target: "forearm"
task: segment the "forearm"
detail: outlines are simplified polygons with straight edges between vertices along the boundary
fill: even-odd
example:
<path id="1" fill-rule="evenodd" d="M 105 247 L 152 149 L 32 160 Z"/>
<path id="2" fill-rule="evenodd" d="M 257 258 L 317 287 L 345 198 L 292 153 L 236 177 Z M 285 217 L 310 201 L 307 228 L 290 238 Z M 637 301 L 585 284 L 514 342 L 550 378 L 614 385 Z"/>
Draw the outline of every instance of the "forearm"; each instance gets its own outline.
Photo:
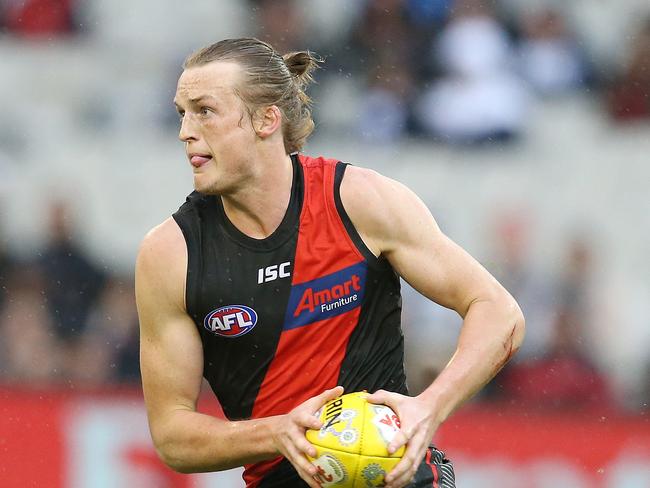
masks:
<path id="1" fill-rule="evenodd" d="M 456 351 L 451 360 L 430 386 L 420 395 L 433 409 L 437 422 L 442 422 L 457 408 L 490 381 L 507 362 L 521 345 L 524 333 L 524 320 L 520 310 L 516 303 L 509 297 L 500 301 L 477 301 L 470 306 L 465 316 Z"/>
<path id="2" fill-rule="evenodd" d="M 155 429 L 152 425 L 152 435 L 158 454 L 165 463 L 175 470 L 183 473 L 216 471 L 228 469 L 280 455 L 273 442 L 271 425 L 276 419 L 272 417 L 260 419 L 231 422 L 193 411 L 180 409 L 169 413 Z"/>

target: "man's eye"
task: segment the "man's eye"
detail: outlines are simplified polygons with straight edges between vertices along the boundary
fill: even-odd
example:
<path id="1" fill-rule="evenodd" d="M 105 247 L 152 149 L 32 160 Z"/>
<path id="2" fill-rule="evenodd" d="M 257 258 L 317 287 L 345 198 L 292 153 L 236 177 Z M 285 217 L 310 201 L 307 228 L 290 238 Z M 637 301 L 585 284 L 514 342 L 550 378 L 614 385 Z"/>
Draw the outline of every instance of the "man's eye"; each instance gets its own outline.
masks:
<path id="1" fill-rule="evenodd" d="M 184 116 L 185 112 L 183 111 L 179 111 L 178 114 L 179 119 L 182 120 Z"/>
<path id="2" fill-rule="evenodd" d="M 200 110 L 200 114 L 204 116 L 206 116 L 210 113 L 210 109 L 206 107 L 202 107 Z"/>

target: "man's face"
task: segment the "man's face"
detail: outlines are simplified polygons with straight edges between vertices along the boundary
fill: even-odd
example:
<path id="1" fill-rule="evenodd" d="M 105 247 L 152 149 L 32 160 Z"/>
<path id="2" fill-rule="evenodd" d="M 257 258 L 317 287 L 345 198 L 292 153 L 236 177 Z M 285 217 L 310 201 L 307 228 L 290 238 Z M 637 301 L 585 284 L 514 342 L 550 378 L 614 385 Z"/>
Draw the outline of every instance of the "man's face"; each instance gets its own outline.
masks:
<path id="1" fill-rule="evenodd" d="M 174 101 L 181 118 L 179 137 L 185 144 L 187 156 L 193 169 L 195 190 L 205 193 L 218 193 L 235 192 L 243 185 L 252 170 L 253 154 L 256 136 L 244 104 L 234 89 L 243 78 L 242 68 L 234 62 L 217 61 L 201 66 L 188 68 L 180 76 Z"/>

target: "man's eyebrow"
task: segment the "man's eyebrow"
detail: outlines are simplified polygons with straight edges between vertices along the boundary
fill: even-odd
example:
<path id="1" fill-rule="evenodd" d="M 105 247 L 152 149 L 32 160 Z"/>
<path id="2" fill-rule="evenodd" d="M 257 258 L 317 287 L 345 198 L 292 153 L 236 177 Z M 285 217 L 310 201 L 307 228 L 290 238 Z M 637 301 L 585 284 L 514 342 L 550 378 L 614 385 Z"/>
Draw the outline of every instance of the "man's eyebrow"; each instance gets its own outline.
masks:
<path id="1" fill-rule="evenodd" d="M 189 104 L 197 104 L 203 101 L 210 101 L 215 103 L 217 102 L 217 98 L 212 95 L 206 94 L 207 95 L 202 95 L 192 98 L 188 99 Z M 180 108 L 179 100 L 175 99 L 173 101 L 174 105 L 178 108 Z"/>
<path id="2" fill-rule="evenodd" d="M 198 103 L 205 100 L 216 102 L 218 100 L 213 95 L 209 95 L 205 94 L 207 95 L 203 95 L 196 97 L 188 99 L 190 103 Z"/>

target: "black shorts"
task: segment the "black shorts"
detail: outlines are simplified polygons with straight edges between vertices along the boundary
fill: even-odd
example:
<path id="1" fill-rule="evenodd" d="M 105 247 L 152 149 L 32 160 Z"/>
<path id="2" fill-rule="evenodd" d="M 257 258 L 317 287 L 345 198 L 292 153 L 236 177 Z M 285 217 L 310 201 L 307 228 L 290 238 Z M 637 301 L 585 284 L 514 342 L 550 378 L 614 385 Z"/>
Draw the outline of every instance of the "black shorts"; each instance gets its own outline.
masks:
<path id="1" fill-rule="evenodd" d="M 417 470 L 412 483 L 407 488 L 455 488 L 455 476 L 452 462 L 445 457 L 444 453 L 431 445 L 428 449 L 420 465 Z M 258 486 L 261 488 L 304 488 L 309 486 L 304 481 L 300 479 L 292 465 L 285 458 L 273 471 L 266 476 Z"/>
<path id="2" fill-rule="evenodd" d="M 433 445 L 429 447 L 424 458 L 417 470 L 414 479 L 412 483 L 407 486 L 410 488 L 455 488 L 455 475 L 452 462 L 446 458 L 444 452 L 437 450 Z"/>

